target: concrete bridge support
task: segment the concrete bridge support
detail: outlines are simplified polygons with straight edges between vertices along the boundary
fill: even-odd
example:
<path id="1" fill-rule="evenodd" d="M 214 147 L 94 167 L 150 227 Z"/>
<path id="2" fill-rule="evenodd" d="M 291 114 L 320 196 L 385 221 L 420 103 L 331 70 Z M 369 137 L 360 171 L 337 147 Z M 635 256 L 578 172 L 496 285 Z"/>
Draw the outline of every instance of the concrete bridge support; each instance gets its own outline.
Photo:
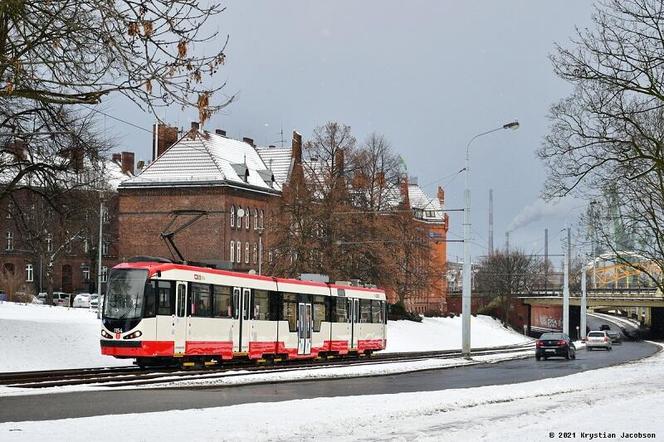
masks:
<path id="1" fill-rule="evenodd" d="M 651 307 L 649 316 L 651 321 L 650 329 L 652 338 L 664 338 L 664 307 Z"/>

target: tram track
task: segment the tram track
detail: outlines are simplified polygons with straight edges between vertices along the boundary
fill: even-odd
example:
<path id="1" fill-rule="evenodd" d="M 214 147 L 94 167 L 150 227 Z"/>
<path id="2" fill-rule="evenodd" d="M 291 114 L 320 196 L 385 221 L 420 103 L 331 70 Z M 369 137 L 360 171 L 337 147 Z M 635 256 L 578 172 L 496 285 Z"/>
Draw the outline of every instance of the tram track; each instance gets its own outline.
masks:
<path id="1" fill-rule="evenodd" d="M 463 357 L 460 350 L 443 350 L 439 351 L 375 354 L 371 356 L 357 357 L 337 357 L 333 359 L 317 359 L 284 361 L 271 365 L 257 365 L 252 361 L 223 363 L 222 365 L 200 369 L 183 369 L 178 367 L 142 368 L 133 366 L 26 372 L 0 373 L 0 386 L 16 388 L 37 389 L 71 386 L 90 385 L 101 385 L 109 387 L 143 386 L 176 382 L 184 380 L 200 380 L 226 378 L 241 376 L 249 376 L 254 374 L 291 372 L 306 369 L 316 369 L 369 364 L 385 364 L 434 359 L 451 359 Z M 481 356 L 530 350 L 535 347 L 533 343 L 484 348 L 472 349 L 472 356 Z"/>

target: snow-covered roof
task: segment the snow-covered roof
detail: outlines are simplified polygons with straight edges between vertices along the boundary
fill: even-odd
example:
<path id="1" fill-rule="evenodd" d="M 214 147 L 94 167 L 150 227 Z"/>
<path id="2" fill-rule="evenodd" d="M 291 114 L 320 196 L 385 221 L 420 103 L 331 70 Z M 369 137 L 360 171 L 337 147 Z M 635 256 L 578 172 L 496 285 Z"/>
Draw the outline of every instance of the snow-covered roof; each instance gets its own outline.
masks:
<path id="1" fill-rule="evenodd" d="M 206 185 L 234 185 L 274 193 L 280 192 L 281 188 L 279 181 L 272 182 L 272 176 L 261 157 L 253 146 L 247 143 L 204 131 L 195 131 L 188 134 L 169 148 L 159 157 L 145 168 L 141 174 L 123 183 L 120 187 L 152 187 Z"/>
<path id="2" fill-rule="evenodd" d="M 256 149 L 267 168 L 273 172 L 276 181 L 281 187 L 288 180 L 291 168 L 292 158 L 292 149 L 289 147 L 257 147 Z"/>
<path id="3" fill-rule="evenodd" d="M 418 184 L 409 184 L 408 189 L 408 196 L 412 210 L 421 211 L 417 216 L 428 221 L 441 221 L 443 217 L 442 207 L 438 198 L 430 198 Z"/>
<path id="4" fill-rule="evenodd" d="M 122 166 L 115 161 L 106 158 L 101 166 L 105 169 L 103 174 L 106 178 L 109 186 L 112 190 L 117 191 L 118 187 L 125 181 L 131 178 L 134 178 L 132 174 L 128 172 L 126 173 L 122 171 Z"/>

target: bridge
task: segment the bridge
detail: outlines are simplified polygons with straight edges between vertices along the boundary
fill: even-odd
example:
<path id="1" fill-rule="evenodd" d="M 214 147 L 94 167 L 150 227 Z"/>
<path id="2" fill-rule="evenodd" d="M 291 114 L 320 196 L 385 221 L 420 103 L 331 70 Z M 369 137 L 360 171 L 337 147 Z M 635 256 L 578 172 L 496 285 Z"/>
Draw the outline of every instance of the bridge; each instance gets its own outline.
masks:
<path id="1" fill-rule="evenodd" d="M 589 309 L 608 308 L 619 308 L 627 311 L 643 322 L 645 326 L 650 327 L 654 335 L 659 336 L 664 335 L 664 294 L 656 288 L 648 287 L 637 287 L 633 288 L 605 288 L 587 289 L 586 294 L 586 304 Z M 549 290 L 547 291 L 534 291 L 530 293 L 517 295 L 521 302 L 529 307 L 529 316 L 530 322 L 528 326 L 546 328 L 546 324 L 555 323 L 562 313 L 563 298 L 562 291 Z M 576 327 L 580 313 L 581 297 L 581 292 L 570 292 L 570 328 Z"/>

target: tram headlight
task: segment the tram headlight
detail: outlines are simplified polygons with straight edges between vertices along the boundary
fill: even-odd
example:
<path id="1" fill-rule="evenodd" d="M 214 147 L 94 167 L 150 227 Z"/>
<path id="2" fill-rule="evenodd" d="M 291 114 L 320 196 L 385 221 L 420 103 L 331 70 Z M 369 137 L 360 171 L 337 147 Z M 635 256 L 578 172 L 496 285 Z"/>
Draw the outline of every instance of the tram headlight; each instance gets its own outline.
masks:
<path id="1" fill-rule="evenodd" d="M 122 339 L 132 339 L 137 338 L 143 335 L 141 331 L 137 331 L 123 337 L 125 338 Z"/>
<path id="2" fill-rule="evenodd" d="M 113 336 L 104 330 L 102 328 L 101 332 L 101 336 L 104 338 L 109 339 L 113 339 Z"/>

